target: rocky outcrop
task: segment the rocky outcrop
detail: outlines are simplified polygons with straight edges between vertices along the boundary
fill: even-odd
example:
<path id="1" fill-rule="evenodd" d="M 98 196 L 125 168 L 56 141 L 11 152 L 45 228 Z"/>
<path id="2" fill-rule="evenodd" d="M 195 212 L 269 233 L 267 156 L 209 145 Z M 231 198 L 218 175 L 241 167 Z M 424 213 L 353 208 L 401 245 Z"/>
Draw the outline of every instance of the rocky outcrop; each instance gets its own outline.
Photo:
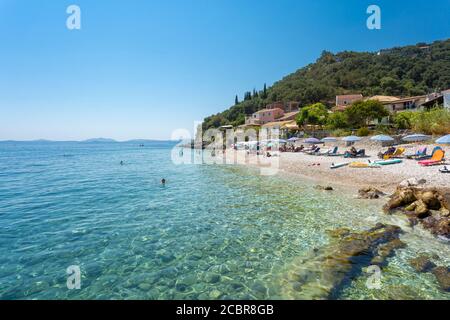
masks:
<path id="1" fill-rule="evenodd" d="M 370 187 L 365 187 L 359 190 L 358 193 L 358 198 L 363 199 L 377 199 L 383 196 L 385 196 L 385 193 L 373 187 L 372 187 L 368 186 Z"/>
<path id="2" fill-rule="evenodd" d="M 450 238 L 450 206 L 445 194 L 434 188 L 420 188 L 407 186 L 409 187 L 398 187 L 387 203 L 383 208 L 386 213 L 391 213 L 395 210 L 401 210 L 410 218 L 411 225 L 422 224 L 424 228 L 428 229 L 435 235 Z"/>
<path id="3" fill-rule="evenodd" d="M 410 265 L 418 272 L 422 273 L 430 271 L 436 267 L 436 264 L 432 261 L 430 260 L 430 256 L 423 254 L 413 259 L 409 260 Z"/>
<path id="4" fill-rule="evenodd" d="M 410 265 L 419 273 L 426 273 L 430 272 L 434 275 L 440 287 L 443 291 L 450 292 L 450 271 L 448 267 L 440 266 L 436 266 L 437 260 L 441 260 L 438 255 L 421 254 L 417 257 L 409 260 Z"/>
<path id="5" fill-rule="evenodd" d="M 449 268 L 441 266 L 439 267 L 434 268 L 432 272 L 436 278 L 442 290 L 447 291 L 445 292 L 450 292 L 450 273 Z"/>
<path id="6" fill-rule="evenodd" d="M 282 280 L 282 288 L 285 298 L 294 299 L 332 299 L 337 297 L 341 289 L 359 274 L 366 267 L 375 264 L 381 266 L 386 263 L 386 258 L 394 254 L 396 249 L 406 246 L 399 238 L 402 231 L 398 226 L 378 224 L 373 228 L 363 232 L 352 232 L 348 229 L 339 229 L 328 232 L 331 238 L 330 244 L 324 247 L 313 250 L 305 257 L 295 260 Z"/>

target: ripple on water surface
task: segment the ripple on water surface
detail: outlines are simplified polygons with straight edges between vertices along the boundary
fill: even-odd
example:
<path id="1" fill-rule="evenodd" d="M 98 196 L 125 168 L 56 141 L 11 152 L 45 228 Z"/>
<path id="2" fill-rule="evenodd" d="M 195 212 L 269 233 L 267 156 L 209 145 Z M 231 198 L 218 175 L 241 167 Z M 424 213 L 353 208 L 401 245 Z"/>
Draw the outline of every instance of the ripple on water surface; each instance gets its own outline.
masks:
<path id="1" fill-rule="evenodd" d="M 377 222 L 404 224 L 402 219 L 383 215 L 380 210 L 380 202 L 357 200 L 346 191 L 327 192 L 316 190 L 311 182 L 298 181 L 288 177 L 261 177 L 252 169 L 229 166 L 176 166 L 171 164 L 169 147 L 141 148 L 127 144 L 85 144 L 69 143 L 47 144 L 3 144 L 0 156 L 0 275 L 1 299 L 274 299 L 292 298 L 284 296 L 277 280 L 295 259 L 329 242 L 325 230 L 346 227 L 359 230 L 371 227 Z M 340 294 L 341 299 L 391 299 L 400 296 L 404 298 L 448 299 L 449 295 L 441 292 L 431 274 L 416 274 L 406 261 L 421 251 L 437 252 L 448 265 L 449 247 L 424 233 L 416 231 L 402 236 L 409 246 L 399 251 L 383 271 L 383 290 L 368 290 L 365 284 L 369 275 L 362 274 L 351 282 Z M 66 267 L 79 264 L 82 271 L 82 289 L 69 291 L 66 287 Z M 163 176 L 169 181 L 165 187 L 158 183 Z"/>

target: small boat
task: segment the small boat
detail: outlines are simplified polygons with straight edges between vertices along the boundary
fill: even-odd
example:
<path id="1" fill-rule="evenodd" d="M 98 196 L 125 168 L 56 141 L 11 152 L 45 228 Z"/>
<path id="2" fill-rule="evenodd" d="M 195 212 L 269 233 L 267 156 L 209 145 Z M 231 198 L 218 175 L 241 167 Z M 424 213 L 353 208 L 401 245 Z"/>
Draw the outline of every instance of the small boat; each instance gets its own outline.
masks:
<path id="1" fill-rule="evenodd" d="M 354 168 L 380 168 L 381 166 L 376 163 L 360 162 L 354 162 L 350 163 L 349 167 Z"/>
<path id="2" fill-rule="evenodd" d="M 376 161 L 373 163 L 384 166 L 385 165 L 390 165 L 395 164 L 402 163 L 402 160 L 400 159 L 392 159 L 388 160 L 384 160 Z"/>
<path id="3" fill-rule="evenodd" d="M 343 162 L 345 163 L 338 163 L 334 164 L 334 163 L 329 167 L 332 169 L 336 169 L 342 167 L 347 166 L 351 163 L 347 162 Z"/>

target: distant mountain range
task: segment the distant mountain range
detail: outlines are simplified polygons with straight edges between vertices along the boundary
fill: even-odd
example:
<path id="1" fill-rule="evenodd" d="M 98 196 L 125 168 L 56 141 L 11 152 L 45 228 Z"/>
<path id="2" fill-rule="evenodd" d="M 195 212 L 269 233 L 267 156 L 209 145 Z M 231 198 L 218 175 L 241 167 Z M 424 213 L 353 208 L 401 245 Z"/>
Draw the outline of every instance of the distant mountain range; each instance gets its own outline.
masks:
<path id="1" fill-rule="evenodd" d="M 117 143 L 117 141 L 113 139 L 105 138 L 91 138 L 93 139 L 88 139 L 81 142 L 94 143 Z"/>
<path id="2" fill-rule="evenodd" d="M 180 140 L 174 141 L 176 140 L 162 140 L 140 139 L 136 139 L 124 141 L 117 141 L 113 139 L 107 138 L 91 138 L 93 139 L 89 139 L 81 141 L 61 141 L 42 139 L 32 140 L 28 141 L 14 140 L 0 140 L 0 142 L 36 142 L 41 143 L 64 142 L 87 143 L 122 143 L 143 144 L 148 144 L 153 143 L 151 144 L 160 143 L 178 143 L 179 141 Z"/>

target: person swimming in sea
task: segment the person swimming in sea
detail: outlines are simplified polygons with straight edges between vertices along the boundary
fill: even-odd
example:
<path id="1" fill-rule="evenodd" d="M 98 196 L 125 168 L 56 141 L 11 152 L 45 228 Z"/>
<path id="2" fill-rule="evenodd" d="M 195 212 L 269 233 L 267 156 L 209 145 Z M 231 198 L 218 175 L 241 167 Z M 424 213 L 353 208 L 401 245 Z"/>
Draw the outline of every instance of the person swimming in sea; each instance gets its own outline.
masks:
<path id="1" fill-rule="evenodd" d="M 122 161 L 120 161 L 120 165 L 123 166 L 124 164 L 124 162 Z"/>
<path id="2" fill-rule="evenodd" d="M 162 178 L 164 179 L 161 179 L 161 184 L 164 185 L 166 184 L 166 179 Z"/>

